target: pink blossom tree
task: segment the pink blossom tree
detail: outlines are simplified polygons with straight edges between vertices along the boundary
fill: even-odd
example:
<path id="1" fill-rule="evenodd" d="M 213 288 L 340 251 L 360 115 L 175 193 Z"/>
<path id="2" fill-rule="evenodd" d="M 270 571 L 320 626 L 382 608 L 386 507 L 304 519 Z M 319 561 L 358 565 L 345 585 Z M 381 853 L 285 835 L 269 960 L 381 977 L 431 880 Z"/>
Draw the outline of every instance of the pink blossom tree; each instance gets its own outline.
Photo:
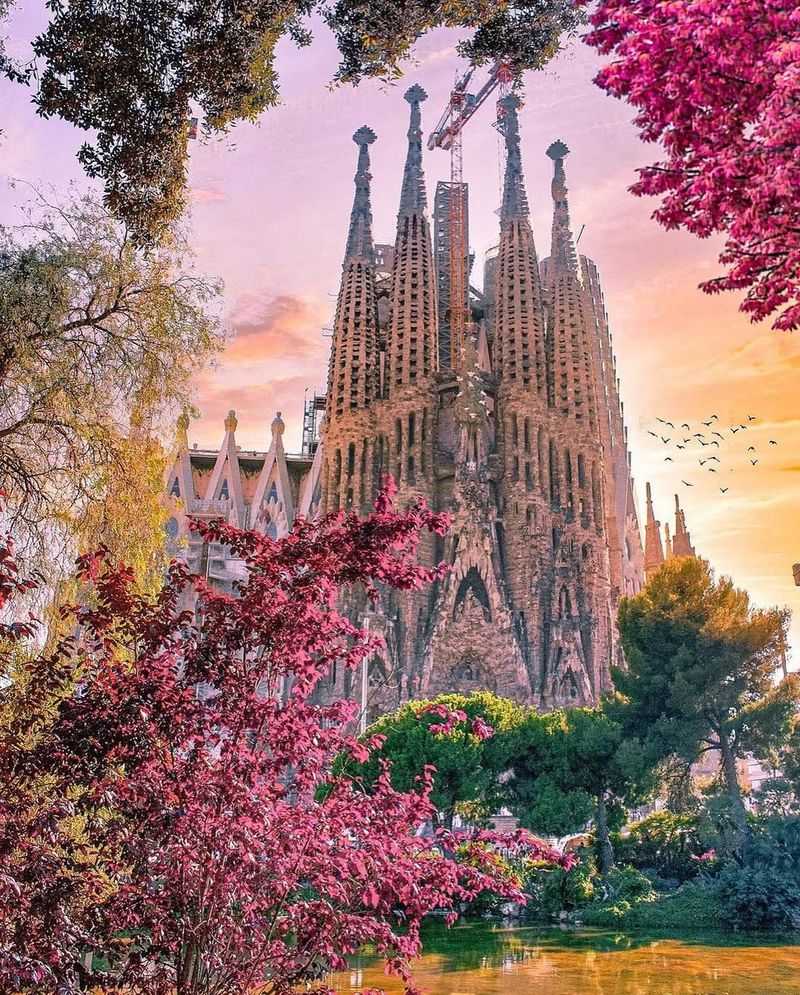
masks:
<path id="1" fill-rule="evenodd" d="M 666 158 L 642 169 L 633 193 L 662 197 L 654 216 L 665 228 L 685 228 L 702 238 L 721 232 L 726 238 L 719 260 L 727 272 L 700 285 L 709 294 L 731 289 L 747 291 L 741 307 L 755 321 L 774 316 L 774 328 L 788 330 L 800 327 L 800 27 L 800 8 L 795 0 L 601 0 L 591 12 L 593 29 L 586 39 L 602 53 L 613 57 L 595 79 L 601 88 L 637 108 L 635 120 L 643 140 L 662 144 Z"/>
<path id="2" fill-rule="evenodd" d="M 74 609 L 77 631 L 48 654 L 32 656 L 5 687 L 0 710 L 0 988 L 5 991 L 67 994 L 88 983 L 136 995 L 223 995 L 259 991 L 282 995 L 345 964 L 345 956 L 368 942 L 411 987 L 408 962 L 419 950 L 420 923 L 433 909 L 453 910 L 485 889 L 516 897 L 516 888 L 495 856 L 493 838 L 423 840 L 416 832 L 432 815 L 429 771 L 412 791 L 398 792 L 385 770 L 369 794 L 332 763 L 345 750 L 363 762 L 374 747 L 349 735 L 355 708 L 350 703 L 318 704 L 315 692 L 333 666 L 355 667 L 376 645 L 335 609 L 339 592 L 347 585 L 418 587 L 438 573 L 416 566 L 414 554 L 421 530 L 443 531 L 447 520 L 419 506 L 397 515 L 385 493 L 368 519 L 337 515 L 315 525 L 302 521 L 281 541 L 219 523 L 195 525 L 205 540 L 223 543 L 246 564 L 248 575 L 234 597 L 213 591 L 175 563 L 155 601 L 135 594 L 130 571 L 110 563 L 104 552 L 80 560 L 79 578 L 89 593 L 83 607 Z M 11 597 L 19 587 L 10 556 L 0 555 L 0 593 Z M 200 594 L 195 613 L 180 609 L 192 587 Z M 20 642 L 10 630 L 2 633 L 10 655 Z M 87 967 L 89 951 L 106 974 Z"/>

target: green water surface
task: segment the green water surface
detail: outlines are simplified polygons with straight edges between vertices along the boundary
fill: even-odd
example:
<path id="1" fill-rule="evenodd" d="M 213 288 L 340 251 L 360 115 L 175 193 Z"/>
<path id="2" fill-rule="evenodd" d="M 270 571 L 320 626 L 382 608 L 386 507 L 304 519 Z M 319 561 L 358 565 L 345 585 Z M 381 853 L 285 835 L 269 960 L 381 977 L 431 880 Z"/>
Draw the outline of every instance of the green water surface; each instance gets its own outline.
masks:
<path id="1" fill-rule="evenodd" d="M 785 937 L 733 934 L 673 934 L 661 936 L 583 929 L 506 928 L 486 923 L 456 925 L 451 931 L 435 928 L 426 934 L 425 952 L 414 968 L 415 982 L 430 995 L 634 995 L 800 995 L 800 936 Z M 343 995 L 374 986 L 394 994 L 404 991 L 398 979 L 386 976 L 380 963 L 367 955 L 354 959 L 351 970 L 334 976 L 333 985 Z"/>

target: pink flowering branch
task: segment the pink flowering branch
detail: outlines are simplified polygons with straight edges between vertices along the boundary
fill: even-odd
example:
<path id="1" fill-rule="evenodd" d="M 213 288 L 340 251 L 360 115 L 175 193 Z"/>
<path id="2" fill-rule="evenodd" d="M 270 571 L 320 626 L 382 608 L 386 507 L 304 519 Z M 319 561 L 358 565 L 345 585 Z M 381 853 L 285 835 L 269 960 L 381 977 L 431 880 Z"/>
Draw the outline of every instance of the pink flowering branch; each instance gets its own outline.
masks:
<path id="1" fill-rule="evenodd" d="M 103 550 L 79 560 L 79 577 L 91 597 L 71 611 L 77 628 L 50 653 L 30 657 L 23 680 L 7 689 L 0 732 L 0 989 L 42 995 L 93 985 L 140 995 L 244 995 L 255 990 L 288 995 L 369 942 L 412 991 L 409 962 L 420 950 L 420 923 L 434 910 L 454 910 L 485 889 L 510 898 L 521 897 L 496 853 L 501 838 L 476 837 L 469 862 L 452 859 L 440 840 L 420 840 L 418 827 L 435 816 L 430 799 L 432 772 L 427 770 L 414 791 L 396 791 L 385 765 L 370 793 L 333 763 L 345 751 L 362 761 L 383 744 L 380 736 L 358 743 L 351 734 L 353 702 L 320 703 L 314 691 L 334 666 L 356 667 L 364 655 L 364 633 L 337 610 L 341 590 L 350 585 L 418 588 L 440 574 L 414 562 L 421 532 L 446 528 L 446 519 L 421 506 L 396 514 L 386 493 L 370 517 L 330 516 L 317 525 L 302 521 L 281 541 L 219 523 L 194 523 L 204 539 L 223 543 L 247 564 L 247 576 L 233 597 L 212 590 L 182 564 L 172 563 L 164 587 L 153 601 L 136 594 L 129 569 L 111 563 Z M 20 591 L 12 556 L 0 550 L 0 592 L 11 601 Z M 110 976 L 90 975 L 83 963 L 86 951 L 103 955 L 111 966 Z M 197 610 L 182 607 L 194 591 Z M 440 715 L 445 724 L 467 716 Z"/>
<path id="2" fill-rule="evenodd" d="M 800 7 L 791 0 L 601 0 L 590 14 L 593 29 L 586 40 L 611 60 L 599 73 L 595 82 L 608 93 L 626 101 L 637 110 L 634 120 L 644 141 L 661 144 L 666 159 L 641 169 L 632 193 L 662 198 L 654 216 L 666 229 L 683 228 L 703 238 L 719 232 L 726 238 L 719 259 L 727 272 L 700 285 L 707 294 L 731 290 L 746 291 L 741 307 L 755 322 L 772 316 L 775 329 L 792 330 L 800 327 L 800 101 Z"/>

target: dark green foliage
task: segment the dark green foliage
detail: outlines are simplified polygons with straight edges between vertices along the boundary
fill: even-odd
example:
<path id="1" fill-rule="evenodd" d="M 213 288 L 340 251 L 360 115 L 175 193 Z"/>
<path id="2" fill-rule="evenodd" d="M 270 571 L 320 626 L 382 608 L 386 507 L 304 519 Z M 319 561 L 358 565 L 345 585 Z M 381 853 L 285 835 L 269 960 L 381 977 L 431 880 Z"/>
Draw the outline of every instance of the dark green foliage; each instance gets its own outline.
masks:
<path id="1" fill-rule="evenodd" d="M 627 909 L 619 903 L 611 906 L 596 905 L 590 908 L 580 917 L 584 925 L 644 930 L 694 930 L 719 928 L 721 920 L 719 899 L 716 884 L 705 882 L 687 882 L 678 891 L 627 904 Z"/>
<path id="2" fill-rule="evenodd" d="M 489 692 L 476 692 L 470 695 L 444 694 L 431 701 L 414 701 L 381 718 L 368 729 L 368 736 L 385 736 L 384 744 L 360 770 L 366 784 L 374 783 L 379 773 L 381 761 L 390 760 L 392 783 L 397 790 L 412 790 L 428 764 L 436 767 L 431 798 L 445 824 L 450 825 L 458 805 L 466 805 L 469 819 L 480 821 L 499 809 L 502 799 L 502 787 L 498 779 L 507 766 L 507 743 L 505 734 L 521 720 L 522 710 L 510 700 L 497 697 Z M 427 710 L 433 705 L 441 705 L 450 710 L 464 710 L 468 719 L 446 734 L 431 732 L 429 727 L 439 725 L 442 720 Z M 495 730 L 490 738 L 483 740 L 471 732 L 472 722 L 479 717 Z"/>
<path id="3" fill-rule="evenodd" d="M 719 876 L 719 893 L 722 921 L 727 925 L 743 929 L 800 929 L 800 818 L 772 819 L 754 834 L 744 867 L 732 860 L 723 868 Z"/>
<path id="4" fill-rule="evenodd" d="M 199 109 L 206 134 L 222 134 L 237 120 L 254 120 L 279 101 L 279 83 L 275 67 L 275 48 L 283 37 L 305 46 L 312 40 L 307 19 L 320 16 L 334 34 L 341 54 L 336 80 L 356 83 L 365 77 L 396 78 L 418 37 L 439 26 L 464 27 L 472 33 L 459 47 L 462 55 L 477 65 L 503 56 L 517 73 L 543 66 L 558 50 L 562 33 L 574 31 L 582 16 L 571 0 L 520 0 L 500 4 L 477 0 L 225 0 L 212 4 L 199 0 L 50 0 L 50 24 L 33 42 L 37 68 L 25 70 L 0 57 L 0 68 L 10 78 L 37 85 L 33 98 L 40 115 L 59 117 L 94 135 L 80 150 L 79 157 L 89 175 L 103 179 L 107 204 L 141 242 L 160 238 L 184 208 L 189 115 Z M 0 0 L 0 15 L 9 4 Z"/>
<path id="5" fill-rule="evenodd" d="M 607 871 L 614 858 L 609 848 L 608 831 L 622 814 L 624 807 L 645 800 L 657 786 L 653 768 L 636 739 L 624 737 L 622 727 L 602 709 L 577 708 L 553 712 L 545 716 L 529 711 L 524 721 L 510 736 L 509 758 L 513 777 L 506 782 L 506 803 L 525 825 L 538 832 L 562 835 L 582 829 L 590 819 L 594 819 L 598 840 L 600 866 Z"/>
<path id="6" fill-rule="evenodd" d="M 630 825 L 623 834 L 616 834 L 612 839 L 617 860 L 647 872 L 651 872 L 660 879 L 675 879 L 682 882 L 696 876 L 701 866 L 695 858 L 711 849 L 713 844 L 701 832 L 699 815 L 677 815 L 669 811 L 660 811 Z"/>
<path id="7" fill-rule="evenodd" d="M 762 758 L 788 737 L 791 720 L 800 692 L 800 684 L 795 676 L 774 687 L 773 676 L 782 657 L 787 617 L 781 610 L 757 610 L 751 606 L 747 593 L 734 587 L 730 578 L 716 579 L 707 562 L 693 558 L 677 558 L 666 563 L 635 598 L 622 600 L 618 621 L 628 667 L 613 674 L 623 701 L 611 711 L 630 736 L 639 736 L 654 759 L 676 756 L 689 762 L 708 749 L 719 750 L 725 785 L 741 851 L 745 849 L 749 837 L 746 814 L 736 770 L 737 760 L 750 753 Z"/>
<path id="8" fill-rule="evenodd" d="M 531 898 L 528 914 L 531 918 L 550 919 L 556 917 L 563 911 L 571 912 L 584 907 L 590 903 L 595 896 L 598 878 L 597 871 L 593 858 L 587 854 L 570 869 L 540 867 L 531 869 L 523 882 L 523 889 Z"/>

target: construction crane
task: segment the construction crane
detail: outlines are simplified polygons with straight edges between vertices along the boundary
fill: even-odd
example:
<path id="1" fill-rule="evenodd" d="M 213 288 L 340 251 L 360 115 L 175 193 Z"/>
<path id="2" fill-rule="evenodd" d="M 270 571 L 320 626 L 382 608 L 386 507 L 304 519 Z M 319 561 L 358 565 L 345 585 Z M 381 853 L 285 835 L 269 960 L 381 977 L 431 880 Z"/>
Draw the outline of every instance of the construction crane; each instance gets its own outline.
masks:
<path id="1" fill-rule="evenodd" d="M 467 90 L 475 70 L 472 66 L 456 81 L 445 110 L 427 142 L 429 150 L 440 148 L 450 152 L 450 181 L 448 223 L 449 249 L 449 322 L 451 341 L 451 361 L 454 369 L 459 367 L 468 323 L 467 270 L 468 248 L 467 244 L 465 192 L 463 182 L 463 156 L 462 133 L 466 124 L 494 91 L 499 88 L 501 98 L 507 94 L 513 81 L 513 74 L 508 64 L 498 60 L 490 69 L 489 78 L 477 93 L 469 93 Z M 498 121 L 503 116 L 498 105 Z"/>

